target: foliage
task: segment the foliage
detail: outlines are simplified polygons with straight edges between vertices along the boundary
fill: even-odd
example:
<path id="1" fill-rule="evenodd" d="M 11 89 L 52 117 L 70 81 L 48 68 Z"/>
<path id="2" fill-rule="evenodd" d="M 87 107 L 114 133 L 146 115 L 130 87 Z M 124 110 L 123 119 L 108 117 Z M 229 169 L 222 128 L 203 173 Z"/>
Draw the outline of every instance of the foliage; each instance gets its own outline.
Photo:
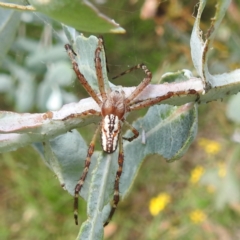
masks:
<path id="1" fill-rule="evenodd" d="M 56 142 L 52 141 L 48 142 L 48 139 L 45 143 L 45 154 L 53 154 L 52 157 L 47 157 L 47 159 L 52 158 L 50 159 L 54 159 L 54 155 L 57 153 L 62 154 L 62 157 L 64 161 L 62 165 L 64 165 L 63 169 L 67 171 L 65 172 L 69 175 L 67 178 L 68 180 L 70 175 L 71 171 L 75 170 L 74 167 L 70 171 L 69 168 L 65 165 L 63 164 L 67 163 L 68 164 L 70 160 L 73 160 L 72 165 L 76 160 L 76 165 L 81 163 L 77 163 L 77 159 L 78 161 L 80 154 L 82 157 L 82 154 L 78 152 L 72 151 L 70 147 L 74 148 L 75 149 L 73 144 L 72 143 L 77 141 L 80 145 L 78 146 L 83 146 L 83 148 L 79 147 L 78 148 L 80 152 L 83 151 L 83 153 L 86 149 L 86 145 L 83 142 L 83 140 L 79 140 L 73 141 L 68 140 L 67 136 L 72 140 L 74 140 L 74 135 L 78 138 L 80 137 L 79 133 L 75 131 L 71 132 L 73 133 L 67 133 L 67 135 L 66 136 L 62 137 L 58 137 L 57 141 Z M 194 210 L 194 205 L 189 202 L 192 209 L 193 214 L 191 216 L 191 211 L 189 211 L 190 215 L 189 221 L 194 221 L 192 220 L 193 218 L 196 223 L 204 223 L 204 222 L 206 218 L 206 214 L 205 212 L 204 214 L 202 210 L 199 210 L 204 204 L 200 203 L 197 205 L 195 207 L 197 210 Z M 210 92 L 204 95 L 200 95 L 200 98 L 206 101 L 207 97 L 212 96 L 214 96 L 214 100 L 215 99 L 223 97 L 228 91 L 230 94 L 229 90 L 234 92 L 238 91 L 238 87 L 234 88 L 230 86 L 234 82 L 228 82 L 229 86 L 229 88 L 226 87 L 225 94 L 223 90 L 223 92 L 219 90 L 214 89 L 215 93 L 216 94 L 211 93 L 211 89 L 209 90 Z M 67 78 L 68 79 L 70 79 L 69 75 L 71 74 L 70 70 L 68 76 L 67 74 L 65 79 L 65 77 L 62 77 L 62 81 L 61 78 L 62 74 L 66 72 L 64 71 L 59 73 L 59 69 L 60 71 L 62 69 L 61 64 L 58 69 L 55 72 L 55 74 L 60 74 L 58 75 L 53 75 L 49 74 L 49 76 L 45 79 L 49 79 L 49 81 L 45 81 L 45 89 L 42 90 L 42 94 L 46 92 L 46 89 L 50 89 L 46 87 L 53 82 L 52 81 L 50 82 L 50 79 L 54 79 L 58 80 L 60 77 L 60 83 Z M 163 106 L 160 105 L 159 107 L 156 107 L 154 111 L 159 108 L 160 109 L 159 111 L 163 114 L 163 118 L 167 123 L 168 121 L 168 117 L 177 113 L 177 108 L 175 107 L 170 108 Z M 146 121 L 150 118 L 146 116 L 145 120 L 139 119 L 141 120 L 136 121 L 135 125 L 136 124 L 141 128 L 147 133 L 148 138 L 146 139 L 147 143 L 152 140 L 149 136 L 151 136 L 151 134 L 147 132 L 154 127 L 150 125 L 148 130 L 148 121 Z M 48 164 L 50 168 L 54 169 L 61 183 L 63 182 L 66 183 L 66 180 L 65 180 L 61 182 L 61 178 L 65 173 L 62 173 L 58 174 L 59 168 L 61 171 L 61 166 L 60 164 L 60 169 L 58 165 L 54 164 L 54 161 L 53 161 L 46 163 Z M 186 191 L 182 193 L 189 197 L 192 196 L 192 200 L 190 201 L 194 202 L 194 198 L 196 200 L 194 197 L 194 194 L 197 198 L 197 196 L 201 195 L 201 189 L 194 190 L 192 191 L 196 194 L 190 193 L 191 188 L 189 186 Z M 35 63 L 36 69 L 32 68 L 30 65 L 28 72 L 33 73 L 38 72 L 40 76 L 44 74 L 44 69 L 40 69 L 42 67 Z M 62 149 L 62 153 L 58 151 L 53 152 L 54 146 L 59 150 L 65 145 L 67 149 L 68 147 L 69 149 L 69 159 L 68 158 L 64 159 L 66 149 Z M 57 128 L 61 128 L 61 129 L 63 132 L 74 127 L 79 124 L 77 122 L 73 123 L 69 122 L 67 128 L 68 126 L 68 129 L 62 129 L 62 125 L 56 125 Z M 125 152 L 126 158 L 127 160 L 128 156 L 131 156 L 128 151 L 128 147 L 130 151 L 133 147 L 131 144 L 126 143 L 126 148 Z M 43 61 L 46 63 L 46 61 L 48 61 L 52 63 L 51 56 L 55 55 L 56 54 L 52 53 L 48 56 L 42 60 L 37 60 L 36 63 Z M 97 168 L 100 172 L 104 169 L 107 174 L 106 168 L 105 170 L 105 165 L 103 165 L 104 161 L 100 161 L 100 158 L 98 162 L 99 163 L 93 163 L 92 167 L 95 168 L 95 164 L 101 164 L 103 168 Z M 133 142 L 134 147 L 135 150 L 134 150 L 133 154 L 136 154 L 136 150 L 135 147 L 141 147 L 142 150 L 142 144 L 140 138 L 138 142 Z M 50 97 L 43 97 L 44 101 L 46 98 L 50 101 L 47 102 L 54 102 L 54 101 L 50 99 L 61 99 L 62 97 L 58 95 L 58 96 L 54 98 Z M 160 216 L 160 217 L 153 220 L 153 225 L 151 226 L 154 226 L 154 222 L 156 223 L 160 221 L 160 219 L 163 223 L 163 219 L 164 215 Z M 11 70 L 11 67 L 9 67 L 9 71 L 14 71 L 14 62 L 9 62 L 12 64 L 10 64 L 6 60 L 6 65 L 8 66 L 13 66 L 13 70 Z M 22 106 L 26 106 L 27 102 L 32 104 L 28 109 L 29 109 L 33 106 L 31 99 L 28 99 Z M 128 177 L 131 174 L 126 171 L 129 169 L 126 169 L 125 173 L 127 180 L 128 184 L 130 183 Z M 184 218 L 185 220 L 182 220 L 180 225 L 179 226 L 180 230 L 184 225 L 184 221 L 186 222 L 188 218 Z M 13 119 L 17 119 L 20 117 L 18 116 L 14 116 L 13 114 L 13 118 L 8 118 L 5 120 L 17 121 Z M 184 211 L 186 207 L 184 200 L 182 200 L 182 205 L 181 210 Z M 87 185 L 84 187 L 89 190 L 88 185 L 89 184 L 94 184 L 94 181 L 88 181 Z M 34 92 L 34 89 L 36 89 L 36 91 L 40 91 L 37 88 L 30 88 L 29 94 L 30 93 Z M 158 239 L 156 235 L 154 236 L 149 235 L 147 238 L 154 239 Z M 111 178 L 108 180 L 111 182 L 107 184 L 107 186 L 112 187 L 112 182 Z M 180 119 L 182 119 L 184 124 L 185 122 L 186 124 L 186 118 L 182 118 L 180 114 L 179 120 Z M 64 90 L 63 86 L 64 88 L 68 86 L 64 84 L 58 89 Z M 62 51 L 62 55 L 65 55 L 64 51 L 58 49 L 57 51 L 56 49 L 56 53 Z M 70 64 L 69 66 L 68 60 L 65 59 L 65 63 L 68 68 L 69 68 Z M 59 140 L 64 142 L 60 145 L 62 147 L 56 146 L 59 142 Z M 161 139 L 167 140 L 170 140 L 163 135 L 162 134 Z M 48 132 L 50 132 L 46 130 L 50 129 L 47 125 L 45 134 L 48 134 Z M 47 105 L 45 101 L 41 106 L 46 107 Z M 138 164 L 133 164 L 130 166 L 137 166 L 141 166 Z M 74 184 L 70 184 L 70 188 L 74 188 Z M 57 63 L 60 58 L 60 57 L 56 57 L 56 61 Z M 172 100 L 172 104 L 175 101 L 177 101 L 177 98 Z M 94 119 L 89 121 L 89 122 L 93 122 L 97 120 L 96 119 Z M 100 175 L 101 177 L 105 177 L 105 175 L 101 173 Z M 190 138 L 192 139 L 195 135 L 193 133 Z M 110 161 L 110 158 L 108 163 L 113 162 L 116 164 L 115 161 Z M 236 81 L 230 77 L 227 79 L 231 80 Z M 28 62 L 30 63 L 34 63 L 34 61 L 32 60 Z M 23 75 L 22 79 L 28 79 Z M 111 189 L 109 189 L 109 195 L 111 195 Z M 15 70 L 18 73 L 20 73 L 19 69 Z M 61 102 L 57 104 L 57 106 L 61 105 L 62 102 Z M 144 154 L 140 160 L 140 163 L 143 159 Z M 154 153 L 154 150 L 151 150 L 150 153 Z M 164 114 L 163 110 L 166 110 L 166 114 Z M 224 82 L 220 82 L 220 84 L 225 84 Z M 87 102 L 87 104 L 92 104 L 91 102 Z M 97 210 L 96 209 L 96 204 L 93 209 Z M 171 201 L 171 205 L 172 203 L 174 206 L 174 202 Z M 36 46 L 35 44 L 34 50 L 36 50 Z M 61 55 L 61 59 L 65 57 Z M 22 91 L 26 94 L 26 90 Z M 51 96 L 50 92 L 47 96 Z M 169 122 L 170 126 L 173 122 Z M 189 129 L 191 129 L 191 125 L 189 125 Z M 166 142 L 166 146 L 170 145 Z M 76 172 L 76 176 L 80 174 Z M 93 173 L 92 179 L 94 179 L 94 175 Z M 123 177 L 123 185 L 125 181 Z M 225 201 L 226 205 L 229 201 Z M 154 122 L 154 118 L 151 122 L 152 123 Z M 174 140 L 178 138 L 174 137 L 173 137 Z M 187 144 L 188 147 L 191 141 Z M 197 62 L 199 59 L 201 60 L 202 58 L 198 58 Z M 35 102 L 38 104 L 39 100 Z M 24 109 L 23 109 L 23 111 L 29 111 Z M 161 121 L 160 123 L 155 123 L 161 125 Z M 152 138 L 153 143 L 155 139 Z M 82 160 L 83 162 L 84 160 L 84 155 Z M 114 170 L 112 174 L 114 177 Z M 183 115 L 185 115 L 184 111 L 183 110 Z M 29 142 L 33 141 L 32 140 L 31 138 Z M 39 69 L 39 72 L 35 70 Z M 20 75 L 21 77 L 21 74 L 17 74 L 15 75 Z M 185 86 L 185 89 L 187 89 L 187 86 Z M 170 110 L 168 109 L 172 109 L 172 113 Z M 26 114 L 26 120 L 28 116 Z M 145 121 L 143 125 L 142 121 Z M 49 133 L 49 137 L 50 137 L 51 133 Z M 152 142 L 150 146 L 153 146 Z M 145 147 L 144 145 L 144 149 L 148 149 Z M 134 158 L 130 157 L 130 160 Z M 232 184 L 230 181 L 230 185 L 232 186 Z M 209 200 L 210 202 L 210 197 L 208 196 L 209 198 L 208 202 Z M 174 197 L 170 198 L 174 200 Z M 170 232 L 174 233 L 174 230 Z M 95 198 L 93 194 L 94 199 L 96 199 L 96 196 Z M 170 234 L 168 237 L 171 238 Z M 31 131 L 34 130 L 35 129 L 31 129 Z M 219 87 L 219 89 L 222 89 L 222 88 Z M 65 89 L 66 93 L 68 92 Z M 28 123 L 28 120 L 25 121 Z M 39 56 L 39 52 L 37 55 Z M 8 91 L 6 91 L 7 93 L 8 95 Z M 76 179 L 72 181 L 76 181 Z M 127 191 L 127 187 L 125 191 Z M 84 193 L 86 194 L 88 195 L 88 193 Z M 91 205 L 92 201 L 90 201 Z M 90 210 L 92 211 L 92 207 Z M 89 210 L 88 208 L 88 212 L 89 214 Z M 150 108 L 149 113 L 151 110 Z M 145 154 L 148 155 L 149 153 Z M 107 198 L 106 203 L 108 200 Z M 30 47 L 31 46 L 27 45 L 28 46 Z M 41 57 L 46 57 L 44 56 L 43 56 Z M 187 101 L 187 100 L 188 99 L 184 100 Z M 195 131 L 192 132 L 195 133 Z M 56 158 L 61 158 L 59 157 L 58 157 Z M 221 190 L 221 188 L 218 189 Z M 120 212 L 121 211 L 117 212 L 120 213 Z M 200 93 L 199 89 L 198 90 Z M 38 107 L 39 108 L 40 104 Z M 59 131 L 58 134 L 60 133 Z M 124 195 L 124 190 L 123 193 Z M 206 198 L 206 193 L 205 196 Z M 90 214 L 91 216 L 91 211 Z M 177 216 L 177 211 L 176 214 Z"/>
<path id="2" fill-rule="evenodd" d="M 0 7 L 24 11 L 37 11 L 43 13 L 52 18 L 62 23 L 66 24 L 75 28 L 82 31 L 104 33 L 108 32 L 117 33 L 125 33 L 124 29 L 112 19 L 106 16 L 102 13 L 90 2 L 86 0 L 82 1 L 72 0 L 63 0 L 59 1 L 57 0 L 53 0 L 45 2 L 40 0 L 29 0 L 30 5 L 20 5 L 12 3 L 8 3 L 0 2 Z M 25 2 L 22 0 L 15 0 L 16 3 L 20 3 Z"/>

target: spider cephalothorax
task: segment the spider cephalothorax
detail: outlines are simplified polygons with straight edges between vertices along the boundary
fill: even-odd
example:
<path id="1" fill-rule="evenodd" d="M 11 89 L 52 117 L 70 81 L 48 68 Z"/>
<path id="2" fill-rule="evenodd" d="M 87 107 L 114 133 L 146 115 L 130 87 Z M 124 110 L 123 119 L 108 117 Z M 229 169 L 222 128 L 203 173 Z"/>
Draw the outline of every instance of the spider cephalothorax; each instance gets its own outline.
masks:
<path id="1" fill-rule="evenodd" d="M 119 166 L 116 174 L 114 186 L 114 193 L 111 211 L 110 210 L 109 216 L 104 225 L 105 227 L 109 222 L 114 213 L 119 201 L 119 181 L 121 176 L 124 159 L 123 150 L 122 139 L 131 141 L 138 137 L 138 131 L 125 120 L 125 114 L 137 108 L 142 107 L 149 106 L 149 103 L 152 103 L 152 100 L 147 100 L 140 103 L 139 102 L 133 103 L 136 98 L 145 88 L 150 82 L 152 77 L 151 73 L 144 64 L 139 64 L 131 68 L 119 75 L 123 75 L 137 69 L 141 69 L 145 72 L 146 76 L 143 80 L 128 97 L 126 97 L 124 91 L 115 90 L 105 91 L 100 54 L 104 47 L 102 38 L 99 38 L 98 45 L 95 51 L 95 57 L 94 59 L 96 72 L 101 98 L 94 91 L 81 72 L 75 59 L 77 55 L 68 43 L 65 47 L 72 62 L 73 68 L 80 82 L 89 94 L 96 102 L 99 106 L 101 110 L 100 112 L 94 111 L 95 115 L 101 115 L 102 119 L 94 135 L 89 147 L 85 163 L 85 166 L 82 175 L 75 188 L 74 203 L 74 213 L 75 223 L 78 224 L 78 197 L 87 175 L 91 161 L 91 157 L 93 153 L 96 139 L 98 132 L 101 131 L 101 142 L 103 151 L 109 154 L 113 153 L 119 145 L 118 164 Z M 133 133 L 133 137 L 122 137 L 121 130 L 122 124 L 126 124 L 130 128 Z M 73 114 L 63 119 L 64 120 L 73 117 Z M 93 111 L 89 112 L 91 115 Z"/>

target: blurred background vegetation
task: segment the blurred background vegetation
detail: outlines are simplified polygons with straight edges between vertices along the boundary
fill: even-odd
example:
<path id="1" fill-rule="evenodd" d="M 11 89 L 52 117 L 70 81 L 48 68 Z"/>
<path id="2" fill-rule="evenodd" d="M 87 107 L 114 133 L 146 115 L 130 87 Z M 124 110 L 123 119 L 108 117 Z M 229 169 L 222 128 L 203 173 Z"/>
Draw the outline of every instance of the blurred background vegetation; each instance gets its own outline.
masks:
<path id="1" fill-rule="evenodd" d="M 163 239 L 240 239 L 240 177 L 239 120 L 233 113 L 237 113 L 239 106 L 239 96 L 236 96 L 199 106 L 199 129 L 197 137 L 185 156 L 181 160 L 168 164 L 159 156 L 149 156 L 144 162 L 128 197 L 121 202 L 112 221 L 105 230 L 105 238 L 117 240 L 128 239 L 150 240 Z M 0 67 L 0 109 L 21 112 L 43 112 L 49 109 L 57 109 L 65 104 L 88 96 L 75 78 L 70 62 L 64 49 L 66 41 L 60 24 L 38 13 L 23 13 L 15 41 Z M 191 59 L 189 42 L 198 1 L 185 1 L 169 0 L 157 4 L 149 0 L 125 0 L 123 1 L 99 1 L 98 8 L 108 16 L 113 18 L 128 32 L 123 35 L 103 34 L 110 72 L 109 79 L 131 66 L 144 62 L 154 74 L 153 82 L 157 83 L 163 73 L 189 68 L 195 74 Z M 46 167 L 37 152 L 29 146 L 10 153 L 0 154 L 1 177 L 0 184 L 0 239 L 75 239 L 79 230 L 74 223 L 72 211 L 73 198 L 62 189 L 53 173 Z M 221 73 L 240 68 L 240 5 L 238 1 L 232 1 L 215 40 L 209 66 L 212 73 Z M 202 21 L 203 33 L 206 33 L 210 23 L 210 18 L 214 15 L 216 1 L 209 0 L 203 14 Z M 137 85 L 143 77 L 141 71 L 114 80 L 116 84 L 127 86 Z M 80 130 L 88 143 L 92 137 L 88 132 L 95 131 L 93 125 Z M 86 204 L 80 200 L 80 223 L 86 219 Z M 130 120 L 140 117 L 145 111 L 139 111 L 131 115 Z"/>

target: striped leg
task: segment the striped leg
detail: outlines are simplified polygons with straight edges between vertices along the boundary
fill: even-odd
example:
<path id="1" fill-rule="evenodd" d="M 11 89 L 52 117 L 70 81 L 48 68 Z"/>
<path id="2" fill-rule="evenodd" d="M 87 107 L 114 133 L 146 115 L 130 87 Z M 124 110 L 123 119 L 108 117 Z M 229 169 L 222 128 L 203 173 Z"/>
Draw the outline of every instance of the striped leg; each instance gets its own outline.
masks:
<path id="1" fill-rule="evenodd" d="M 90 143 L 88 151 L 86 160 L 85 161 L 85 166 L 82 175 L 77 184 L 75 187 L 74 202 L 74 214 L 75 224 L 78 225 L 78 200 L 79 194 L 83 185 L 85 180 L 88 173 L 89 168 L 91 161 L 91 157 L 94 152 L 95 143 L 97 135 L 100 129 L 101 123 L 97 128 L 95 132 L 91 142 Z"/>
<path id="2" fill-rule="evenodd" d="M 107 220 L 104 224 L 104 227 L 107 226 L 111 219 L 114 214 L 120 199 L 119 192 L 119 182 L 122 172 L 123 165 L 124 159 L 123 149 L 122 138 L 121 134 L 120 132 L 119 141 L 119 149 L 118 162 L 118 166 L 119 166 L 116 174 L 114 186 L 114 193 L 111 210 Z"/>
<path id="3" fill-rule="evenodd" d="M 73 69 L 75 72 L 78 79 L 81 84 L 89 94 L 95 101 L 99 105 L 103 104 L 102 103 L 102 102 L 97 95 L 88 82 L 85 78 L 83 74 L 80 72 L 78 64 L 75 58 L 77 55 L 72 48 L 71 45 L 67 44 L 66 43 L 65 48 L 66 50 L 72 63 Z"/>
<path id="4" fill-rule="evenodd" d="M 69 120 L 67 119 L 82 117 L 86 116 L 91 115 L 101 116 L 101 113 L 93 109 L 92 109 L 79 113 L 74 113 L 67 116 L 62 119 L 62 121 Z"/>
<path id="5" fill-rule="evenodd" d="M 192 95 L 196 96 L 196 98 L 195 102 L 198 102 L 200 97 L 199 93 L 194 89 L 190 89 L 186 91 L 183 90 L 175 92 L 169 92 L 164 95 L 158 97 L 146 99 L 147 100 L 138 101 L 134 102 L 128 106 L 130 107 L 128 108 L 129 112 L 132 111 L 148 107 L 161 102 L 172 97 L 177 96 L 188 95 Z"/>
<path id="6" fill-rule="evenodd" d="M 146 75 L 146 79 L 145 77 L 142 81 L 135 89 L 131 94 L 129 97 L 127 97 L 125 101 L 126 105 L 130 104 L 132 101 L 134 99 L 139 95 L 150 82 L 152 78 L 152 73 L 150 72 L 145 64 L 139 64 L 135 66 L 118 75 L 111 79 L 115 79 L 128 73 L 129 73 L 134 70 L 138 69 L 142 69 Z"/>
<path id="7" fill-rule="evenodd" d="M 96 75 L 97 75 L 98 83 L 99 88 L 102 99 L 104 102 L 107 98 L 107 95 L 105 89 L 103 75 L 102 70 L 102 66 L 101 61 L 100 54 L 102 50 L 102 48 L 104 48 L 103 42 L 103 38 L 101 37 L 99 37 L 98 45 L 95 51 L 95 60 L 94 58 L 95 63 Z"/>
<path id="8" fill-rule="evenodd" d="M 137 129 L 136 129 L 129 123 L 128 123 L 125 119 L 124 122 L 128 127 L 132 131 L 133 135 L 132 137 L 123 137 L 123 139 L 129 141 L 130 142 L 137 138 L 139 135 L 139 133 Z"/>

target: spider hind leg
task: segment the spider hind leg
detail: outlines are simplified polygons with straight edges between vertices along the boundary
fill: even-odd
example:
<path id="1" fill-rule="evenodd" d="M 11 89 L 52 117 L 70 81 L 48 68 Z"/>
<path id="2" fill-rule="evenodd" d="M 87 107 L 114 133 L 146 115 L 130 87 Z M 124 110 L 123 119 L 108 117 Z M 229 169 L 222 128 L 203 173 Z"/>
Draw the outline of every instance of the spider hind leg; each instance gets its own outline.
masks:
<path id="1" fill-rule="evenodd" d="M 114 186 L 114 194 L 111 209 L 107 220 L 104 224 L 104 227 L 107 226 L 111 219 L 114 214 L 120 199 L 119 192 L 119 183 L 122 172 L 123 165 L 124 159 L 124 155 L 123 144 L 122 139 L 127 140 L 130 142 L 139 136 L 139 132 L 130 124 L 125 120 L 124 121 L 124 122 L 130 129 L 133 133 L 134 135 L 131 137 L 122 137 L 122 135 L 120 132 L 119 137 L 119 149 L 118 162 L 118 166 L 119 166 L 116 174 Z"/>
<path id="2" fill-rule="evenodd" d="M 114 188 L 114 192 L 111 209 L 109 214 L 108 218 L 104 224 L 104 227 L 107 226 L 111 219 L 114 214 L 120 199 L 119 190 L 119 182 L 122 172 L 123 165 L 124 159 L 124 154 L 123 150 L 122 137 L 120 132 L 119 141 L 119 147 L 118 164 L 118 168 L 115 179 Z"/>
<path id="3" fill-rule="evenodd" d="M 83 172 L 81 177 L 75 187 L 74 198 L 74 214 L 75 224 L 78 225 L 78 200 L 79 194 L 81 190 L 88 173 L 91 161 L 91 158 L 94 152 L 95 143 L 96 141 L 97 135 L 100 129 L 100 125 L 99 125 L 96 130 L 92 139 L 89 145 L 87 156 L 85 162 L 85 164 Z"/>

